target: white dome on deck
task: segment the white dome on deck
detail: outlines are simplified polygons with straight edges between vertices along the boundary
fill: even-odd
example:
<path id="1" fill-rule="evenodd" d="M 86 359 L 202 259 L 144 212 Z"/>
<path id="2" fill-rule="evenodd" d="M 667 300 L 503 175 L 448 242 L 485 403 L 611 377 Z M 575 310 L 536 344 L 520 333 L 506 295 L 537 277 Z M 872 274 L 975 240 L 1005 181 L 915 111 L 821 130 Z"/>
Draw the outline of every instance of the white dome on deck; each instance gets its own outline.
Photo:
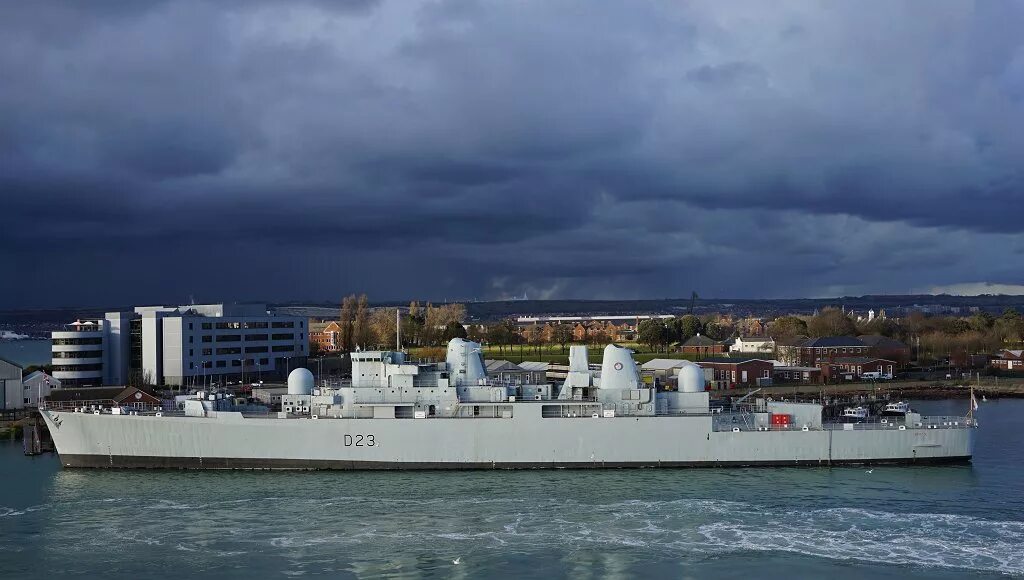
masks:
<path id="1" fill-rule="evenodd" d="M 679 369 L 678 380 L 678 391 L 682 392 L 693 393 L 705 391 L 705 377 L 704 370 L 698 365 L 690 363 L 684 366 Z"/>
<path id="2" fill-rule="evenodd" d="M 307 368 L 296 368 L 288 375 L 288 395 L 311 395 L 313 390 L 314 380 L 313 374 Z"/>

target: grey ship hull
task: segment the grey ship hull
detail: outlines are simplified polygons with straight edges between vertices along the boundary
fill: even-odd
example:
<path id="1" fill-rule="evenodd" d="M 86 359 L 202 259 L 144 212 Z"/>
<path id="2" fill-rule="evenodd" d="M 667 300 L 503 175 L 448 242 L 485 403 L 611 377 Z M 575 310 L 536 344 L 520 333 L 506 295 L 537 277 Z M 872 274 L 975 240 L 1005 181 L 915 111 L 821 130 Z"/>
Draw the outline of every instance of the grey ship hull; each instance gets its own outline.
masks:
<path id="1" fill-rule="evenodd" d="M 236 413 L 218 413 L 215 417 L 141 416 L 42 411 L 64 467 L 216 469 L 456 469 L 573 468 L 820 465 L 967 462 L 972 457 L 975 429 L 970 427 L 843 430 L 715 431 L 711 416 L 541 418 L 539 406 L 517 405 L 514 418 L 404 419 L 308 419 L 244 418 Z"/>

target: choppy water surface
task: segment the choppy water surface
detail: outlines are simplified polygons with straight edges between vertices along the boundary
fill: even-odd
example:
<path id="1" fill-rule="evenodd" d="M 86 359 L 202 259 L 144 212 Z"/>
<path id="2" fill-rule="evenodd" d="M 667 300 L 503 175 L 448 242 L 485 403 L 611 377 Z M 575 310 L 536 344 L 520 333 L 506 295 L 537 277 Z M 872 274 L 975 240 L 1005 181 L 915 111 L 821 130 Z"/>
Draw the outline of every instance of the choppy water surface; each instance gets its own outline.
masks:
<path id="1" fill-rule="evenodd" d="M 337 473 L 156 472 L 61 470 L 53 457 L 24 458 L 18 445 L 0 444 L 0 578 L 64 575 L 116 578 L 206 576 L 255 578 L 327 575 L 334 577 L 627 577 L 645 575 L 680 577 L 804 577 L 945 578 L 1024 576 L 1024 451 L 1021 433 L 1024 401 L 994 401 L 983 404 L 976 458 L 972 466 L 932 467 L 816 468 L 575 471 Z M 964 401 L 917 403 L 922 411 L 945 414 L 963 411 Z"/>

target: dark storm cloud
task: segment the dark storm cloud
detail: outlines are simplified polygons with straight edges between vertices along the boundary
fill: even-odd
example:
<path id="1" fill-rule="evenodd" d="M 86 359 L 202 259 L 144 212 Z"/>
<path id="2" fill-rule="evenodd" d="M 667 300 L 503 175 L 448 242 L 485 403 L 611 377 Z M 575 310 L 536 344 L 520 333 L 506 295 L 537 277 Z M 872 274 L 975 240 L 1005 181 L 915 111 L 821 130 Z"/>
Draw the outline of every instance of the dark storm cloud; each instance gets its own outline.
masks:
<path id="1" fill-rule="evenodd" d="M 0 289 L 0 305 L 179 300 L 192 293 L 212 299 L 327 299 L 352 290 L 369 290 L 376 298 L 537 296 L 632 297 L 686 295 L 770 296 L 913 290 L 965 282 L 1020 283 L 1021 231 L 1018 208 L 1024 187 L 1024 5 L 1014 2 L 773 3 L 388 1 L 222 2 L 3 2 L 0 28 L 0 258 L 33 279 L 73 276 L 79 284 Z"/>

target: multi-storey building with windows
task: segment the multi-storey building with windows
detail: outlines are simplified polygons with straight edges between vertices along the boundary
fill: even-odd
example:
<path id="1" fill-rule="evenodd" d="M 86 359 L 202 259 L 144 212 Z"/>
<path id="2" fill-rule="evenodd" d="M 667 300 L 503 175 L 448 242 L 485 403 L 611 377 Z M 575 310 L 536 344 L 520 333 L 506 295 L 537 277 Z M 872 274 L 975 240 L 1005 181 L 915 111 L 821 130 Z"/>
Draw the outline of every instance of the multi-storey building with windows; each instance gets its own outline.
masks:
<path id="1" fill-rule="evenodd" d="M 254 381 L 266 379 L 283 379 L 290 369 L 304 365 L 308 352 L 308 331 L 306 318 L 273 314 L 263 304 L 243 305 L 212 304 L 171 307 L 138 307 L 130 312 L 110 312 L 100 320 L 77 321 L 52 334 L 53 375 L 66 387 L 135 384 L 178 386 L 200 385 L 226 381 Z"/>

